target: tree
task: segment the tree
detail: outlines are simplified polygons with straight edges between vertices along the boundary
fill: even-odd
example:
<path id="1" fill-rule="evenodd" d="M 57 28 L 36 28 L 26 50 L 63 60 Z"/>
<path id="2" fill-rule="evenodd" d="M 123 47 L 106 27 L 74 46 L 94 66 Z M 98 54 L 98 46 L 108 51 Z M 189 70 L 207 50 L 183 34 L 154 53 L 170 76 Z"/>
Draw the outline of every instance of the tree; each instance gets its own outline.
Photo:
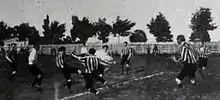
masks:
<path id="1" fill-rule="evenodd" d="M 155 38 L 156 36 L 156 41 L 159 42 L 172 42 L 173 40 L 173 35 L 171 33 L 170 29 L 170 25 L 168 21 L 166 19 L 164 15 L 160 12 L 159 15 L 156 16 L 156 19 L 152 18 L 150 22 L 150 24 L 147 24 L 147 28 L 148 28 L 150 33 L 154 35 Z"/>
<path id="2" fill-rule="evenodd" d="M 97 29 L 96 31 L 95 24 L 90 22 L 88 18 L 84 17 L 83 16 L 82 20 L 79 20 L 78 17 L 73 15 L 72 18 L 72 24 L 73 26 L 70 32 L 71 32 L 71 36 L 74 41 L 77 37 L 80 39 L 80 43 L 86 44 L 85 43 L 87 42 L 88 38 L 93 36 L 96 35 Z"/>
<path id="3" fill-rule="evenodd" d="M 0 41 L 3 40 L 7 39 L 12 37 L 12 34 L 9 30 L 12 28 L 8 26 L 5 22 L 1 21 L 0 24 Z"/>
<path id="4" fill-rule="evenodd" d="M 129 37 L 130 42 L 146 42 L 147 41 L 147 37 L 144 31 L 139 29 L 138 29 L 133 32 L 135 33 L 131 33 L 133 34 Z"/>
<path id="5" fill-rule="evenodd" d="M 213 20 L 213 17 L 212 19 L 210 10 L 212 9 L 201 7 L 200 8 L 200 9 L 196 11 L 193 15 L 192 20 L 191 18 L 191 23 L 190 27 L 192 30 L 193 31 L 189 39 L 191 40 L 189 41 L 196 41 L 194 40 L 199 39 L 203 42 L 209 42 L 211 41 L 210 36 L 208 32 L 208 31 L 212 30 L 212 31 L 218 27 L 213 23 L 212 24 Z"/>
<path id="6" fill-rule="evenodd" d="M 10 36 L 11 38 L 19 36 L 18 35 L 18 34 L 14 28 L 15 27 L 9 27 L 8 25 L 7 30 L 7 32 Z"/>
<path id="7" fill-rule="evenodd" d="M 130 29 L 136 25 L 136 23 L 134 22 L 132 22 L 127 19 L 124 19 L 124 20 L 119 17 L 121 16 L 117 16 L 116 21 L 117 22 L 113 22 L 113 32 L 114 30 L 113 34 L 116 36 L 117 33 L 119 36 L 128 36 L 128 34 L 125 34 L 127 31 L 132 30 Z"/>
<path id="8" fill-rule="evenodd" d="M 15 35 L 15 37 L 18 37 L 19 42 L 20 41 L 26 41 L 27 37 L 29 40 L 29 44 L 32 45 L 38 43 L 40 38 L 39 31 L 33 26 L 29 26 L 29 24 L 27 23 L 22 23 L 22 24 L 14 26 L 15 33 L 18 33 L 13 35 Z"/>
<path id="9" fill-rule="evenodd" d="M 32 32 L 32 30 L 28 23 L 22 23 L 22 24 L 14 26 L 14 28 L 17 34 L 18 40 L 19 41 L 26 41 L 27 37 L 28 39 L 29 37 Z"/>
<path id="10" fill-rule="evenodd" d="M 56 44 L 61 43 L 61 38 L 65 36 L 64 33 L 66 31 L 65 26 L 65 24 L 61 24 L 57 21 L 53 21 L 51 24 L 50 28 L 51 30 L 51 34 L 50 39 L 51 37 L 51 42 L 52 44 Z"/>
<path id="11" fill-rule="evenodd" d="M 32 28 L 31 26 L 31 33 L 29 37 L 29 45 L 31 45 L 38 44 L 40 39 L 39 31 L 33 26 Z"/>
<path id="12" fill-rule="evenodd" d="M 64 34 L 66 30 L 65 27 L 66 27 L 65 24 L 61 24 L 57 21 L 52 21 L 54 22 L 50 23 L 49 17 L 47 14 L 46 19 L 44 19 L 44 25 L 42 25 L 43 29 L 44 29 L 43 34 L 44 34 L 44 38 L 43 40 L 44 44 L 57 44 L 61 43 L 61 38 L 66 35 L 64 35 Z"/>
<path id="13" fill-rule="evenodd" d="M 50 23 L 49 16 L 47 15 L 45 20 L 44 18 L 44 25 L 42 25 L 42 28 L 45 30 L 43 31 L 44 37 L 48 37 L 50 33 Z"/>
<path id="14" fill-rule="evenodd" d="M 111 25 L 107 24 L 106 22 L 106 18 L 100 19 L 99 17 L 98 22 L 95 23 L 95 28 L 97 29 L 98 39 L 102 41 L 102 43 L 107 43 L 109 39 L 108 38 L 109 34 L 112 32 L 112 28 Z"/>
<path id="15" fill-rule="evenodd" d="M 117 33 L 118 35 L 118 42 L 120 42 L 120 36 L 126 36 L 131 35 L 127 33 L 130 33 L 126 31 L 132 30 L 130 29 L 136 25 L 136 23 L 134 22 L 132 22 L 127 19 L 124 19 L 124 20 L 119 17 L 121 16 L 117 16 L 116 21 L 117 22 L 113 22 L 113 33 L 115 37 Z"/>

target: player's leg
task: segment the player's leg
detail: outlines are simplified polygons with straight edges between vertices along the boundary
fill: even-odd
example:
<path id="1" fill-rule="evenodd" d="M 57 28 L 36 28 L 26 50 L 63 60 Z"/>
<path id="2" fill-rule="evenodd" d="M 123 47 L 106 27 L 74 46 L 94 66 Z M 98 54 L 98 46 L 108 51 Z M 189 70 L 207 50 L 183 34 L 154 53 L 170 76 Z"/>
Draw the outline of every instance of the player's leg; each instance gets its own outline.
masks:
<path id="1" fill-rule="evenodd" d="M 100 64 L 99 65 L 97 70 L 97 74 L 101 77 L 104 75 L 104 65 Z"/>
<path id="2" fill-rule="evenodd" d="M 66 85 L 68 89 L 71 89 L 72 82 L 71 79 L 71 73 L 70 73 L 68 68 L 65 66 L 65 67 L 61 69 L 62 73 L 66 80 L 66 84 L 64 84 L 65 87 Z"/>
<path id="3" fill-rule="evenodd" d="M 208 58 L 204 58 L 204 61 L 203 70 L 207 68 L 208 62 Z"/>
<path id="4" fill-rule="evenodd" d="M 36 68 L 38 75 L 37 77 L 38 79 L 37 85 L 40 87 L 41 87 L 41 84 L 43 80 L 44 74 L 42 70 L 36 66 Z"/>
<path id="5" fill-rule="evenodd" d="M 128 75 L 130 68 L 130 60 L 129 58 L 126 62 L 125 66 L 126 68 L 126 74 Z"/>
<path id="6" fill-rule="evenodd" d="M 188 75 L 188 64 L 184 64 L 184 66 L 181 71 L 178 75 L 176 79 L 175 79 L 177 83 L 177 84 L 179 87 L 180 88 L 184 87 L 183 86 L 182 81 L 185 77 L 186 76 Z"/>
<path id="7" fill-rule="evenodd" d="M 207 67 L 208 62 L 208 58 L 204 58 L 204 63 L 202 68 L 203 78 L 204 80 L 205 76 L 204 74 L 206 73 L 204 72 Z"/>
<path id="8" fill-rule="evenodd" d="M 198 71 L 201 77 L 204 79 L 204 74 L 203 69 L 204 65 L 205 61 L 204 63 L 204 58 L 199 58 Z"/>
<path id="9" fill-rule="evenodd" d="M 190 67 L 188 67 L 190 71 L 187 72 L 190 72 L 189 75 L 190 80 L 192 84 L 195 84 L 195 76 L 197 67 L 196 69 L 196 62 L 195 64 L 191 64 L 187 65 Z"/>
<path id="10" fill-rule="evenodd" d="M 41 84 L 43 79 L 43 71 L 39 68 L 38 67 L 36 64 L 32 65 L 31 68 L 32 72 L 35 77 L 35 79 L 33 83 L 32 82 L 32 86 L 34 86 L 38 88 L 39 90 L 41 88 Z"/>
<path id="11" fill-rule="evenodd" d="M 29 65 L 29 68 L 28 68 L 31 74 L 34 75 L 34 80 L 31 85 L 32 88 L 36 86 L 38 80 L 37 75 L 37 73 L 34 66 L 36 65 Z"/>
<path id="12" fill-rule="evenodd" d="M 125 57 L 122 57 L 121 61 L 121 65 L 122 71 L 121 70 L 122 75 L 124 75 L 124 71 L 125 63 L 126 59 L 125 61 Z"/>
<path id="13" fill-rule="evenodd" d="M 72 73 L 79 74 L 81 73 L 81 70 L 78 68 L 67 66 L 67 69 L 70 74 Z"/>
<path id="14" fill-rule="evenodd" d="M 10 76 L 10 80 L 13 80 L 17 72 L 17 64 L 15 63 L 11 63 L 10 65 L 12 70 Z"/>
<path id="15" fill-rule="evenodd" d="M 93 78 L 103 83 L 104 84 L 108 83 L 106 82 L 108 81 L 104 80 L 104 78 L 99 76 L 95 71 L 91 74 Z"/>
<path id="16" fill-rule="evenodd" d="M 86 89 L 90 91 L 92 93 L 98 94 L 100 92 L 98 90 L 94 89 L 93 84 L 94 86 L 94 81 L 92 75 L 90 74 L 83 74 L 85 81 L 85 85 Z"/>

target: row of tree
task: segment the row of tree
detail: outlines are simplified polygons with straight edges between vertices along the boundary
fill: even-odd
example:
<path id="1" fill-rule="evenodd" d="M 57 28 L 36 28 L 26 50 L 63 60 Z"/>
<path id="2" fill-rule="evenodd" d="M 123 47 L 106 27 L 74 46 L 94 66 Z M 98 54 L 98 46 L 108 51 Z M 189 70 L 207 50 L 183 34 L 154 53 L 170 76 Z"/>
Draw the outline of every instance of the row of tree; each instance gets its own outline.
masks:
<path id="1" fill-rule="evenodd" d="M 0 23 L 0 40 L 16 37 L 21 41 L 25 41 L 27 37 L 29 39 L 29 43 L 32 44 L 38 43 L 41 44 L 47 44 L 78 43 L 75 41 L 78 37 L 81 43 L 86 43 L 89 37 L 98 36 L 98 39 L 102 41 L 102 43 L 107 43 L 109 39 L 108 38 L 109 35 L 112 34 L 115 36 L 130 36 L 129 38 L 131 42 L 147 42 L 147 37 L 144 31 L 139 29 L 132 31 L 130 30 L 137 24 L 134 22 L 132 22 L 127 19 L 123 19 L 118 16 L 112 25 L 108 24 L 106 18 L 99 18 L 97 22 L 92 22 L 86 17 L 79 19 L 76 15 L 72 16 L 72 27 L 70 31 L 70 36 L 65 36 L 66 27 L 64 23 L 60 23 L 57 21 L 50 21 L 49 16 L 47 15 L 42 26 L 43 30 L 43 37 L 41 38 L 38 30 L 34 26 L 30 26 L 28 23 L 24 23 L 11 27 L 6 24 L 2 21 Z M 213 22 L 212 24 L 213 19 L 209 8 L 199 7 L 201 8 L 195 12 L 192 17 L 190 28 L 192 29 L 192 33 L 190 37 L 190 41 L 195 41 L 199 39 L 205 42 L 210 42 L 210 37 L 208 31 L 216 29 L 217 27 Z M 169 23 L 165 16 L 160 12 L 156 17 L 151 19 L 150 23 L 146 25 L 150 33 L 156 37 L 156 42 L 173 42 L 173 36 L 171 33 L 170 28 L 171 28 Z"/>

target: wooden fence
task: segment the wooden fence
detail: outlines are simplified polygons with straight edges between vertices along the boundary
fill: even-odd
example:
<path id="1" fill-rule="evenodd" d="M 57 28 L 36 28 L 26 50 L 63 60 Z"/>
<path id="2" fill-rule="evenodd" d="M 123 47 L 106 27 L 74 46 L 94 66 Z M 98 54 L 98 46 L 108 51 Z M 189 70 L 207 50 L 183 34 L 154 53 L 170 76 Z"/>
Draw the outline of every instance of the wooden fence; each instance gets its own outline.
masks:
<path id="1" fill-rule="evenodd" d="M 74 51 L 79 52 L 82 46 L 82 44 L 63 44 L 59 45 L 60 44 L 56 45 L 40 45 L 40 52 L 38 53 L 49 55 L 47 54 L 51 54 L 52 49 L 53 50 L 57 51 L 60 46 L 62 46 L 66 47 L 67 51 L 67 55 L 68 54 Z M 179 45 L 175 43 L 157 43 L 158 48 L 160 51 L 160 53 L 166 53 L 170 54 L 178 52 L 179 48 Z M 151 49 L 151 54 L 154 46 L 154 44 L 150 43 L 132 43 L 128 45 L 131 47 L 132 47 L 137 54 L 147 54 L 147 51 L 148 45 Z M 120 53 L 122 48 L 123 48 L 123 44 L 108 44 L 109 48 L 109 51 L 112 53 Z M 208 45 L 213 53 L 220 53 L 220 43 L 206 43 L 206 45 Z M 102 45 L 103 44 L 87 44 L 87 49 L 91 48 L 95 48 L 97 50 L 101 49 Z M 27 47 L 31 48 L 32 46 L 30 45 Z M 4 48 L 7 50 L 7 47 Z M 198 47 L 197 44 L 196 47 Z"/>
<path id="2" fill-rule="evenodd" d="M 60 46 L 62 46 L 66 47 L 67 51 L 67 53 L 70 53 L 74 51 L 79 52 L 82 46 L 81 44 L 67 44 L 63 45 L 64 44 L 60 45 L 41 45 L 40 53 L 45 54 L 51 54 L 51 50 L 53 49 L 57 50 Z M 169 43 L 157 43 L 158 48 L 160 51 L 160 53 L 166 53 L 170 54 L 175 53 L 179 51 L 179 45 L 174 43 L 173 44 Z M 131 47 L 132 47 L 137 54 L 147 54 L 147 51 L 148 45 L 151 49 L 151 53 L 153 50 L 154 44 L 144 43 L 133 43 L 128 45 Z M 109 51 L 113 53 L 120 53 L 122 48 L 123 48 L 123 44 L 109 44 Z M 220 53 L 220 43 L 208 43 L 205 45 L 208 45 L 213 53 Z M 103 44 L 88 44 L 87 47 L 87 49 L 91 48 L 95 48 L 97 50 L 101 49 L 102 45 Z M 195 47 L 198 47 L 198 45 L 195 45 Z"/>

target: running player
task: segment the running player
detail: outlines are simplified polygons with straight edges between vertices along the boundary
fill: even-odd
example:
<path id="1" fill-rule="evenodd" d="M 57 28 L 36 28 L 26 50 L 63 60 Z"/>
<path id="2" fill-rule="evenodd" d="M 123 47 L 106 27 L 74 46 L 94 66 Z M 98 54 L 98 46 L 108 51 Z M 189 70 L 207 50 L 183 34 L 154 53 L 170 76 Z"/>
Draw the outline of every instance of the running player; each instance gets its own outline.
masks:
<path id="1" fill-rule="evenodd" d="M 128 48 L 128 42 L 124 42 L 124 47 L 121 52 L 121 61 L 122 71 L 122 75 L 124 75 L 124 71 L 126 67 L 126 70 L 127 76 L 130 69 L 130 62 L 132 54 L 132 50 L 129 46 Z"/>
<path id="2" fill-rule="evenodd" d="M 60 68 L 62 73 L 65 78 L 66 78 L 67 82 L 65 85 L 66 87 L 66 84 L 70 92 L 72 92 L 71 89 L 72 82 L 71 77 L 71 73 L 77 73 L 81 74 L 81 71 L 79 69 L 72 67 L 68 66 L 68 64 L 66 62 L 66 57 L 65 59 L 66 53 L 66 48 L 62 46 L 62 47 L 59 48 L 58 53 L 56 57 L 56 63 L 57 67 L 58 67 Z"/>
<path id="3" fill-rule="evenodd" d="M 179 35 L 177 38 L 178 45 L 179 44 L 181 44 L 181 55 L 180 59 L 176 60 L 178 59 L 173 60 L 176 62 L 181 62 L 185 65 L 184 66 L 179 74 L 176 79 L 175 79 L 180 89 L 181 87 L 182 89 L 183 83 L 182 85 L 182 80 L 187 76 L 189 76 L 192 84 L 195 84 L 195 75 L 197 67 L 197 59 L 196 54 L 193 49 L 195 48 L 191 48 L 185 41 L 185 37 L 183 35 Z"/>
<path id="4" fill-rule="evenodd" d="M 95 54 L 100 60 L 101 58 L 100 64 L 97 70 L 98 70 L 98 73 L 101 77 L 105 74 L 103 73 L 110 69 L 111 65 L 115 64 L 117 62 L 113 61 L 113 59 L 108 53 L 108 47 L 109 49 L 108 45 L 103 45 L 101 50 L 98 50 Z M 109 68 L 106 68 L 107 67 Z"/>
<path id="5" fill-rule="evenodd" d="M 205 68 L 207 68 L 208 59 L 208 55 L 212 54 L 211 53 L 209 49 L 204 43 L 203 41 L 199 49 L 199 64 L 198 69 L 200 74 L 203 79 L 204 77 L 204 72 Z"/>
<path id="6" fill-rule="evenodd" d="M 32 84 L 31 85 L 32 89 L 33 88 L 41 89 L 41 85 L 43 78 L 44 75 L 42 71 L 39 67 L 37 63 L 38 63 L 38 58 L 37 51 L 39 51 L 39 47 L 40 49 L 39 45 L 33 45 L 35 46 L 31 49 L 28 59 L 28 65 L 29 71 L 33 74 L 35 78 Z"/>
<path id="7" fill-rule="evenodd" d="M 10 80 L 13 80 L 17 72 L 17 59 L 18 55 L 17 50 L 17 45 L 14 43 L 12 43 L 9 48 L 9 50 L 7 50 L 6 58 L 9 64 L 12 71 L 11 70 L 10 76 Z"/>
<path id="8" fill-rule="evenodd" d="M 98 94 L 100 92 L 93 87 L 94 85 L 94 79 L 95 79 L 103 83 L 104 85 L 107 84 L 107 81 L 103 79 L 103 78 L 98 75 L 97 70 L 99 66 L 100 62 L 100 59 L 99 58 L 95 56 L 96 50 L 94 48 L 90 48 L 92 49 L 89 49 L 89 54 L 88 56 L 82 57 L 76 56 L 73 52 L 72 55 L 73 57 L 78 59 L 78 60 L 82 61 L 84 66 L 84 71 L 83 69 L 82 74 L 84 77 L 86 85 L 86 89 L 87 89 L 92 93 Z"/>

